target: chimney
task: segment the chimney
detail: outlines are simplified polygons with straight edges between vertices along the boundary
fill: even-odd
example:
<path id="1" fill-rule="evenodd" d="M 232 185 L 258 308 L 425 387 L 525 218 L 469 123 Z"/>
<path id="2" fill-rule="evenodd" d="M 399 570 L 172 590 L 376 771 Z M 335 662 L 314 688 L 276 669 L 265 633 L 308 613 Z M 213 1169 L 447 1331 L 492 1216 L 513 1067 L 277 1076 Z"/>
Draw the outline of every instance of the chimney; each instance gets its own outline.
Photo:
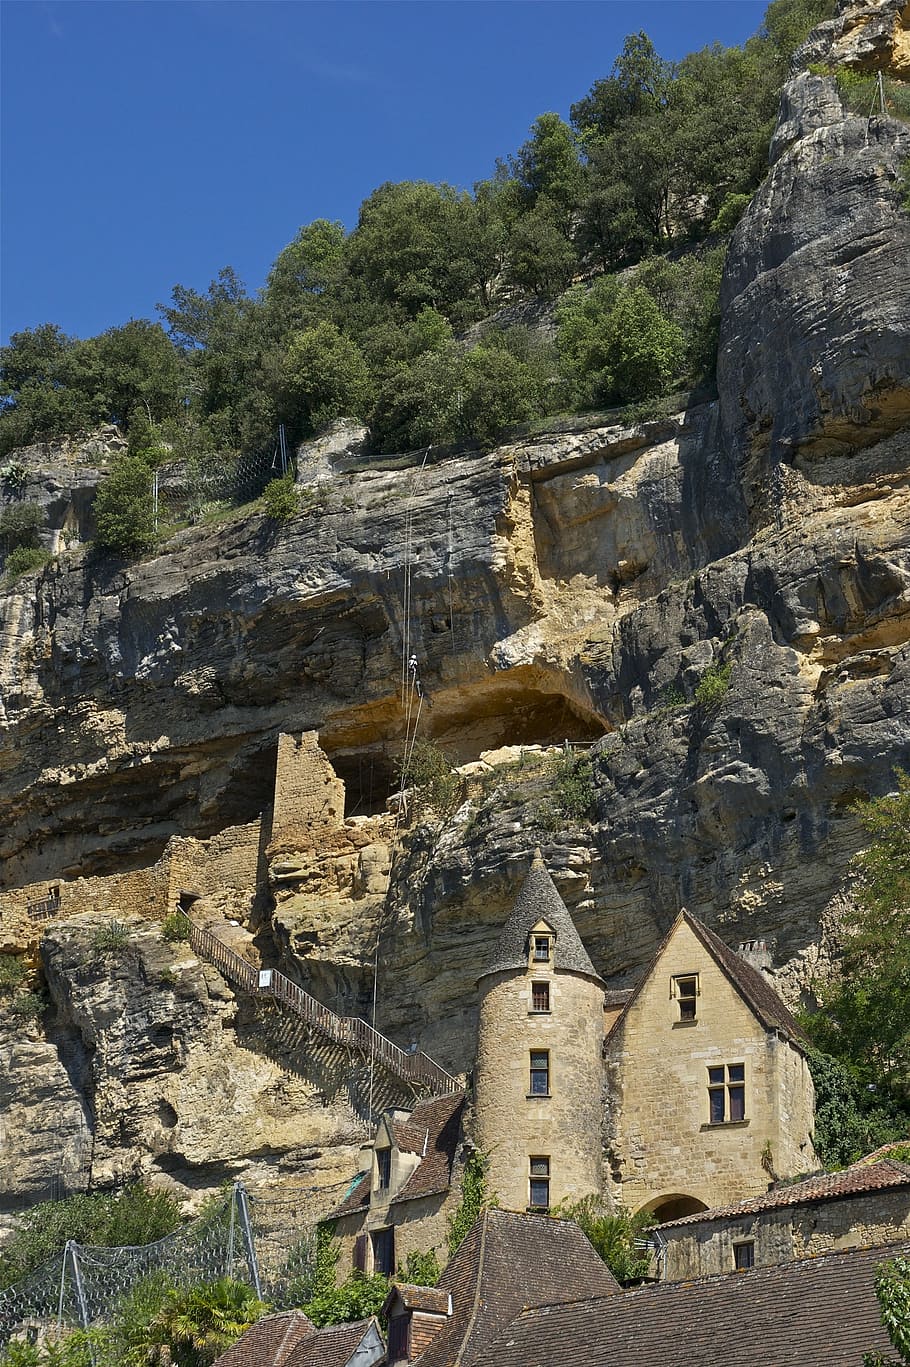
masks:
<path id="1" fill-rule="evenodd" d="M 739 944 L 737 952 L 740 957 L 754 968 L 765 973 L 769 973 L 772 965 L 772 957 L 767 942 L 763 940 L 752 940 Z"/>

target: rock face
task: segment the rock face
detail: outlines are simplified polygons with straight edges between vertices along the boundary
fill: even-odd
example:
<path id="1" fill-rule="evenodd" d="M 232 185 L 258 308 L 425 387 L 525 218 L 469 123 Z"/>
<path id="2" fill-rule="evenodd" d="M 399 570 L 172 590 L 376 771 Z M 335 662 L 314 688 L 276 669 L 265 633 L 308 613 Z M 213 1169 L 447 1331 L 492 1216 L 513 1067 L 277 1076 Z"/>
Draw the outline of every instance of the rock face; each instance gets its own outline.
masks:
<path id="1" fill-rule="evenodd" d="M 217 905 L 256 933 L 255 950 L 337 1009 L 370 1013 L 375 975 L 377 1027 L 403 1045 L 413 1041 L 450 1070 L 468 1071 L 475 1047 L 476 981 L 538 842 L 597 969 L 614 987 L 631 984 L 683 903 L 729 941 L 767 939 L 779 988 L 795 1003 L 828 963 L 860 833 L 851 805 L 858 793 L 888 791 L 895 765 L 910 765 L 910 335 L 910 223 L 896 181 L 910 145 L 904 124 L 845 115 L 831 79 L 800 73 L 786 86 L 770 174 L 733 237 L 724 281 L 718 400 L 666 422 L 545 436 L 479 453 L 369 461 L 348 427 L 314 449 L 298 518 L 278 528 L 258 513 L 177 534 L 154 559 L 123 567 L 74 549 L 0 595 L 0 844 L 4 943 L 29 885 L 157 867 L 170 840 L 268 827 L 281 737 L 315 729 L 346 789 L 347 816 L 328 838 L 313 828 L 261 849 L 250 897 Z M 354 1140 L 342 1098 L 295 1071 L 304 1041 L 280 1042 L 279 1062 L 214 972 L 164 950 L 155 927 L 139 921 L 122 963 L 86 958 L 93 931 L 78 919 L 51 926 L 41 956 L 53 1003 L 45 1028 L 4 1053 L 3 1111 L 6 1202 L 34 1198 L 59 1155 L 85 1182 L 154 1170 L 191 1188 L 248 1168 L 266 1180 L 300 1161 L 330 1178 L 346 1166 Z M 384 814 L 396 761 L 413 726 L 406 686 L 408 654 L 416 653 L 424 696 L 418 729 L 461 764 L 503 744 L 560 748 L 466 776 L 459 806 L 446 821 L 421 820 L 402 836 Z M 891 64 L 904 11 L 882 2 L 874 14 L 892 18 Z M 565 740 L 593 746 L 577 764 L 561 750 Z M 846 40 L 846 12 L 818 43 Z M 41 1119 L 52 1106 L 61 1117 L 59 1139 Z"/>

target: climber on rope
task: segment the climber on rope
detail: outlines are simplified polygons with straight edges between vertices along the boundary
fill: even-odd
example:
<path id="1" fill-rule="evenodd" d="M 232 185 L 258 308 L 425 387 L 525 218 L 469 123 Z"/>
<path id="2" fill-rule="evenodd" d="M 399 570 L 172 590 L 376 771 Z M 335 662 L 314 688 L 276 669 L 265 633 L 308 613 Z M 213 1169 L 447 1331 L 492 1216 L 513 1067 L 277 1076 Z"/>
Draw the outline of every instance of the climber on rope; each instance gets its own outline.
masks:
<path id="1" fill-rule="evenodd" d="M 412 654 L 408 661 L 408 668 L 411 678 L 412 685 L 417 682 L 418 660 L 416 654 Z"/>

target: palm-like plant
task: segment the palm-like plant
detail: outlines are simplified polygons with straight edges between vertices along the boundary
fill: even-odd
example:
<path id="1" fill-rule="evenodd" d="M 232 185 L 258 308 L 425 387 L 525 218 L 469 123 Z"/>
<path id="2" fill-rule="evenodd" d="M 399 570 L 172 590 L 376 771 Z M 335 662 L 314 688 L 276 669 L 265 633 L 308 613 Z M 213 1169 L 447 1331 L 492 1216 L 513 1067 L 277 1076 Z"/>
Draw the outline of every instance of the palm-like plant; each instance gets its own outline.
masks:
<path id="1" fill-rule="evenodd" d="M 164 1304 L 150 1324 L 149 1336 L 153 1349 L 149 1359 L 157 1367 L 207 1367 L 268 1310 L 268 1306 L 258 1299 L 250 1286 L 226 1277 L 212 1283 L 194 1285 L 169 1291 Z"/>

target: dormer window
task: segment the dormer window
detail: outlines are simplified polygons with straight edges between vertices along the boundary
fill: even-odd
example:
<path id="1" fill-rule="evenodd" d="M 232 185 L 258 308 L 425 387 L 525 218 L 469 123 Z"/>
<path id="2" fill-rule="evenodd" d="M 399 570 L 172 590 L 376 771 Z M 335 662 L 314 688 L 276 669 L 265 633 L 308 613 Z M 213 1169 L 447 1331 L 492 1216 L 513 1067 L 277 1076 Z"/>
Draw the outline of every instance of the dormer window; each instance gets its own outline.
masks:
<path id="1" fill-rule="evenodd" d="M 551 943 L 552 937 L 545 934 L 535 934 L 533 937 L 533 958 L 536 963 L 540 963 L 549 962 L 551 957 Z"/>
<path id="2" fill-rule="evenodd" d="M 378 1174 L 378 1186 L 379 1190 L 387 1190 L 390 1184 L 391 1174 L 391 1148 L 382 1148 L 375 1150 L 376 1154 Z"/>
<path id="3" fill-rule="evenodd" d="M 678 1007 L 678 1022 L 683 1023 L 694 1023 L 697 1018 L 697 998 L 699 994 L 699 979 L 698 974 L 676 975 L 672 980 L 672 994 L 676 999 Z"/>

